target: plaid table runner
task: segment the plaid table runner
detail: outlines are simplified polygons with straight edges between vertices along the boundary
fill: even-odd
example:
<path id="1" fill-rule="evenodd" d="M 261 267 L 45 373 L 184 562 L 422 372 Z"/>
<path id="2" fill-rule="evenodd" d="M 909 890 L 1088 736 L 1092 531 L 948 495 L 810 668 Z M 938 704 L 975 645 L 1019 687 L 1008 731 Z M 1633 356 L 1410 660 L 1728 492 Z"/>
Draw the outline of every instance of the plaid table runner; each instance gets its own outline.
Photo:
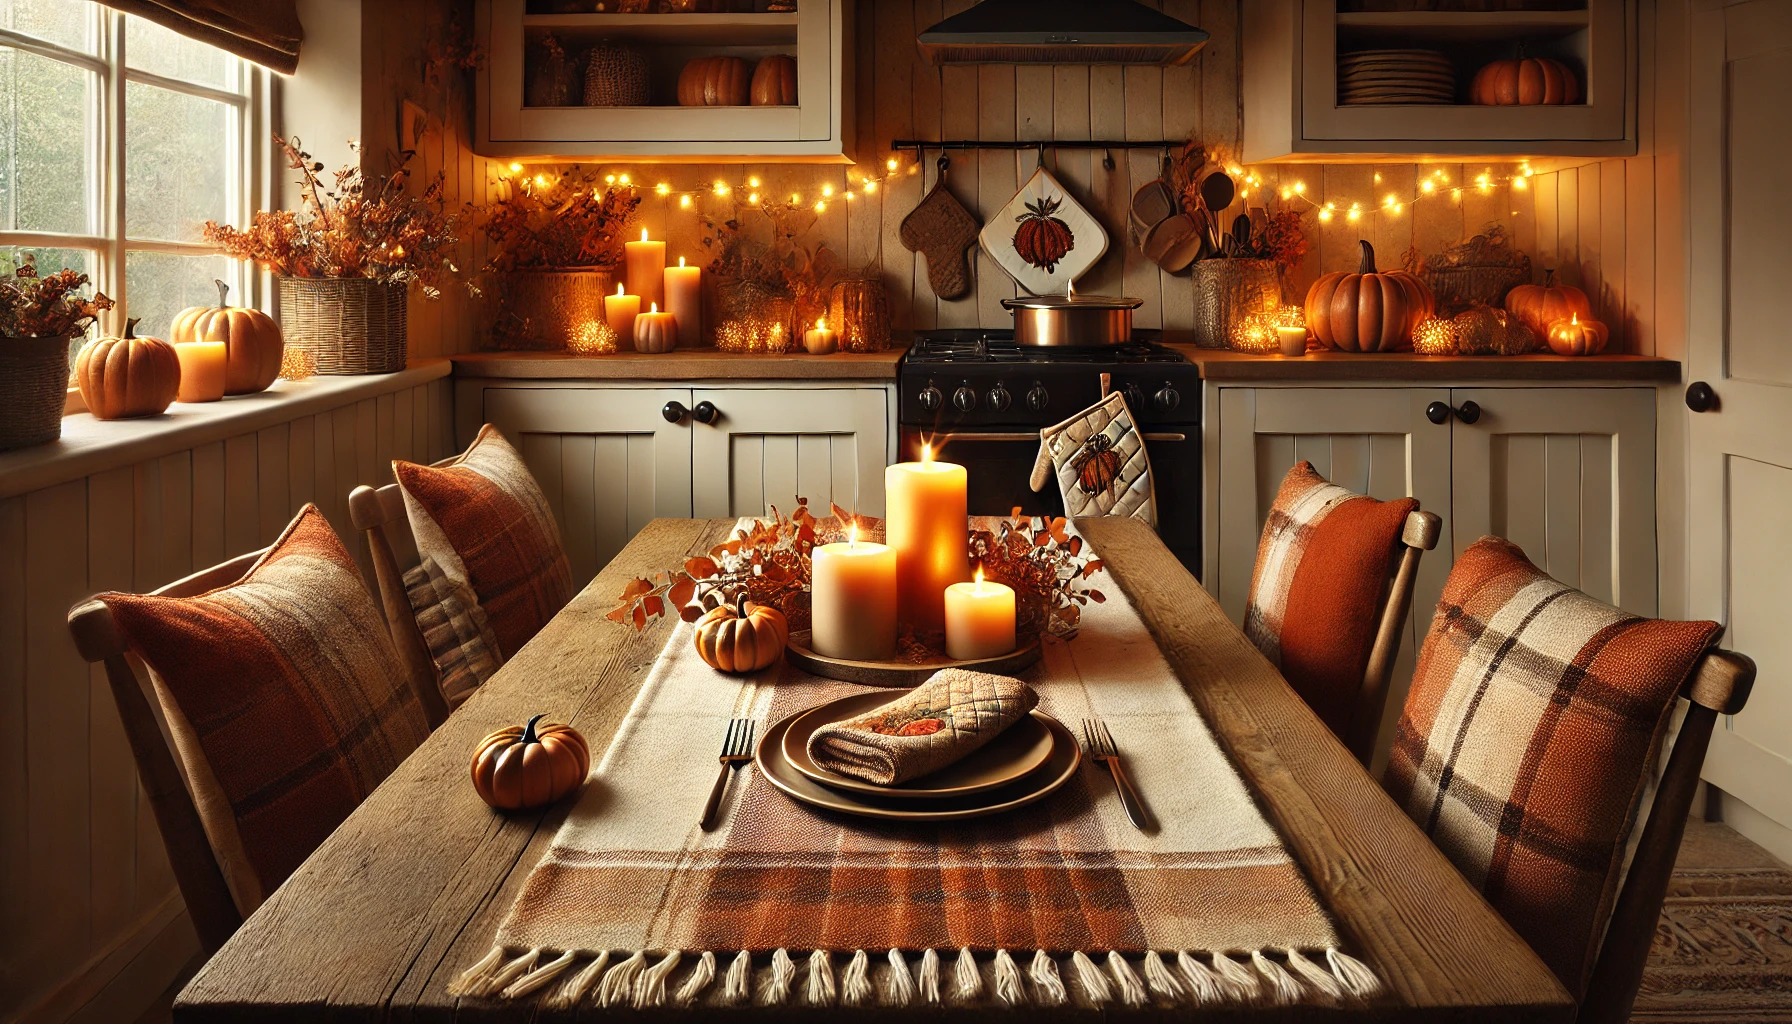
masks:
<path id="1" fill-rule="evenodd" d="M 786 798 L 749 765 L 735 773 L 718 829 L 705 834 L 696 824 L 717 772 L 715 756 L 730 717 L 753 717 L 765 728 L 788 714 L 866 687 L 818 679 L 781 664 L 744 680 L 715 673 L 695 655 L 689 624 L 678 625 L 606 754 L 505 921 L 491 953 L 452 984 L 452 995 L 542 999 L 552 1006 L 763 1005 L 1060 1004 L 1185 1005 L 1332 1003 L 1369 996 L 1379 988 L 1373 972 L 1342 952 L 1330 920 L 1127 601 L 1109 578 L 1106 603 L 1086 605 L 1076 640 L 1047 639 L 1043 661 L 1027 673 L 1043 709 L 1074 728 L 1082 717 L 1104 718 L 1161 830 L 1145 835 L 1129 824 L 1106 771 L 1087 764 L 1065 787 L 1040 803 L 989 818 L 927 825 L 877 821 L 825 812 Z"/>

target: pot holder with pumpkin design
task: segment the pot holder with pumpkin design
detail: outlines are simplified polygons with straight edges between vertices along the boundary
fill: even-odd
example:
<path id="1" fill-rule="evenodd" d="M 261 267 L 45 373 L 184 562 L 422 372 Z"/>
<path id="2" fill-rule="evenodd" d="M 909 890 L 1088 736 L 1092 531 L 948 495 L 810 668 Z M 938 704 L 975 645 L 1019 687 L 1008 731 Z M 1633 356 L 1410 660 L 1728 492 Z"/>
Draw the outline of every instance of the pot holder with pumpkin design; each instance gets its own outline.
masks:
<path id="1" fill-rule="evenodd" d="M 1037 694 L 1019 679 L 949 667 L 933 674 L 928 681 L 894 701 L 856 717 L 822 726 L 813 733 L 807 746 L 810 759 L 823 768 L 879 785 L 891 785 L 934 772 L 972 753 L 1029 713 L 1037 705 Z"/>
<path id="2" fill-rule="evenodd" d="M 1055 474 L 1067 516 L 1131 516 L 1156 527 L 1154 486 L 1147 451 L 1122 394 L 1115 390 L 1094 405 L 1060 423 L 1040 430 L 1041 446 L 1030 481 L 1033 491 L 1040 491 Z"/>
<path id="3" fill-rule="evenodd" d="M 1033 295 L 1067 295 L 1071 284 L 1090 270 L 1107 250 L 1108 236 L 1100 222 L 1078 203 L 1057 179 L 1041 165 L 1006 205 L 986 223 L 978 237 L 982 247 L 1020 286 Z"/>

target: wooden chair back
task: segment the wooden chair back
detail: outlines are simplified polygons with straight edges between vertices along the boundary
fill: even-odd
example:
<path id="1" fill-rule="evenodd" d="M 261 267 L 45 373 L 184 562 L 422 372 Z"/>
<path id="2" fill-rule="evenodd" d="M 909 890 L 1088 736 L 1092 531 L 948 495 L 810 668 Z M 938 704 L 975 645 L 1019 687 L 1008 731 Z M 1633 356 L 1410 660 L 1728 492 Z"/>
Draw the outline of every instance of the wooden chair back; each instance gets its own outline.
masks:
<path id="1" fill-rule="evenodd" d="M 1384 712 L 1391 678 L 1401 645 L 1401 638 L 1410 609 L 1419 562 L 1424 552 L 1434 549 L 1441 534 L 1442 520 L 1434 513 L 1414 510 L 1406 518 L 1396 551 L 1388 593 L 1382 609 L 1373 646 L 1345 740 L 1346 746 L 1365 767 L 1371 761 Z"/>

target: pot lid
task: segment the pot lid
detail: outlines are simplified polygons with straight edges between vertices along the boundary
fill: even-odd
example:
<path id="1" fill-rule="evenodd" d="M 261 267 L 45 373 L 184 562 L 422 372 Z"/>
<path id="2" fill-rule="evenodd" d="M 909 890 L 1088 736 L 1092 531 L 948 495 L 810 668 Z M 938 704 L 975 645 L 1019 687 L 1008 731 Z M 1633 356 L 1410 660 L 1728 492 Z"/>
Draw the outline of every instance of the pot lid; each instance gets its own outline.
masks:
<path id="1" fill-rule="evenodd" d="M 1001 300 L 1001 306 L 1010 309 L 1093 309 L 1097 310 L 1134 309 L 1142 305 L 1143 299 L 1119 296 L 1080 295 L 1069 296 L 1059 295 L 1028 296 Z"/>

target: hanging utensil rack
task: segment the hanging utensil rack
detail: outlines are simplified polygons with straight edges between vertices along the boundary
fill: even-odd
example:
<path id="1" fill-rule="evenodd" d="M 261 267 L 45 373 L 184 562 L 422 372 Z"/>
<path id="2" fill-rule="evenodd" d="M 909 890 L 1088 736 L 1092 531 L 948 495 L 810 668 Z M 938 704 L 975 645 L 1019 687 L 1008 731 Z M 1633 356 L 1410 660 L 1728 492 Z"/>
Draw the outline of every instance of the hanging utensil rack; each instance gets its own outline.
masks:
<path id="1" fill-rule="evenodd" d="M 915 151 L 919 159 L 929 150 L 939 150 L 943 155 L 951 151 L 974 151 L 978 150 L 1007 151 L 1039 150 L 1042 156 L 1045 149 L 1103 150 L 1110 151 L 1104 158 L 1104 166 L 1111 169 L 1115 166 L 1111 150 L 1162 150 L 1166 153 L 1181 149 L 1187 145 L 1186 140 L 989 140 L 945 140 L 939 141 L 898 139 L 891 143 L 891 151 Z"/>

